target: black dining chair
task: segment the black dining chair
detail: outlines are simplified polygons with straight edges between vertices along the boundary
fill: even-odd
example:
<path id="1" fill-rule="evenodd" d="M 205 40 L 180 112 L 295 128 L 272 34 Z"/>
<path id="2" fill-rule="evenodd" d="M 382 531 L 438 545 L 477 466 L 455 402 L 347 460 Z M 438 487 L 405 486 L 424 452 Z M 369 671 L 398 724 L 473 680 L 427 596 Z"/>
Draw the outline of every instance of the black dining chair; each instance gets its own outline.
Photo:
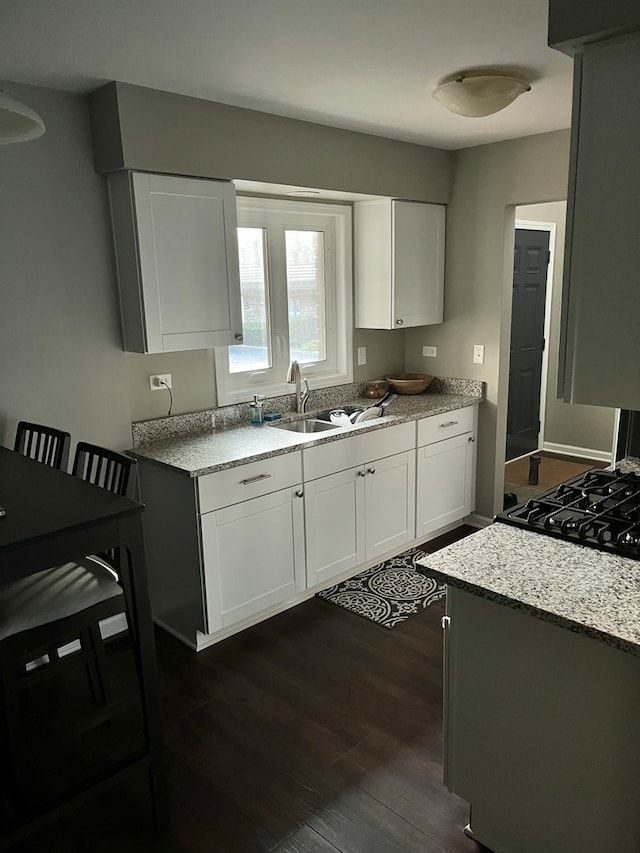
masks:
<path id="1" fill-rule="evenodd" d="M 5 724 L 14 779 L 20 790 L 23 786 L 18 750 L 21 723 L 19 698 L 22 691 L 36 679 L 51 676 L 58 670 L 81 663 L 85 665 L 93 697 L 104 705 L 108 702 L 105 678 L 105 652 L 99 624 L 101 620 L 126 612 L 123 590 L 118 580 L 119 553 L 111 552 L 107 555 L 94 555 L 15 580 L 0 583 L 0 686 L 4 698 Z M 80 441 L 77 446 L 72 471 L 73 475 L 116 494 L 127 496 L 133 489 L 136 460 L 122 454 Z M 61 656 L 57 651 L 75 641 L 79 641 L 79 651 Z M 36 660 L 37 666 L 28 667 Z"/>
<path id="2" fill-rule="evenodd" d="M 17 426 L 16 435 L 14 445 L 14 450 L 19 453 L 49 466 L 66 472 L 68 461 L 71 435 L 67 432 L 43 425 L 24 421 L 20 421 Z"/>

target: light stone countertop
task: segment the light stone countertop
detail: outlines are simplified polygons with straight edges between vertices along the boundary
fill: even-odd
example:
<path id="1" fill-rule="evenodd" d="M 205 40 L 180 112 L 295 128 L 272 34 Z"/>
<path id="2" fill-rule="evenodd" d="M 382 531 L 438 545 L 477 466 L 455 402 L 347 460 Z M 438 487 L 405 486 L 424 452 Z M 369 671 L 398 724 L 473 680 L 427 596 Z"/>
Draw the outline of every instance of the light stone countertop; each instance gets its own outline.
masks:
<path id="1" fill-rule="evenodd" d="M 333 442 L 361 432 L 382 429 L 392 425 L 420 419 L 477 404 L 483 400 L 482 393 L 475 394 L 426 392 L 419 395 L 401 395 L 389 407 L 387 416 L 350 427 L 343 427 L 320 433 L 301 434 L 277 428 L 266 423 L 259 425 L 239 425 L 215 429 L 202 430 L 190 435 L 175 436 L 137 445 L 128 452 L 136 458 L 171 468 L 191 477 L 198 476 L 299 450 L 305 447 Z M 370 399 L 356 398 L 340 405 L 370 406 L 376 403 Z M 295 415 L 289 415 L 283 420 L 288 421 L 301 418 Z M 310 411 L 304 417 L 313 417 L 314 412 Z"/>
<path id="2" fill-rule="evenodd" d="M 601 641 L 627 652 L 640 655 L 640 561 L 608 553 L 498 522 L 417 561 L 436 577 L 448 584 Z"/>

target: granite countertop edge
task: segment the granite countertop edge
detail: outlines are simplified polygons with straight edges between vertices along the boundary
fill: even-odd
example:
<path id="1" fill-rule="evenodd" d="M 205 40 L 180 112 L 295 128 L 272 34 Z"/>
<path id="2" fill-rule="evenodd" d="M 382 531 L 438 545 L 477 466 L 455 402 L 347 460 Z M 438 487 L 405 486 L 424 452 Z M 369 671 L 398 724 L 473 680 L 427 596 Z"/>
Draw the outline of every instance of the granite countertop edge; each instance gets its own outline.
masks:
<path id="1" fill-rule="evenodd" d="M 427 554 L 418 561 L 428 574 L 449 585 L 571 631 L 602 642 L 621 651 L 640 656 L 640 563 L 632 558 L 619 556 L 497 522 L 431 554 Z"/>
<path id="2" fill-rule="evenodd" d="M 640 656 L 640 645 L 611 633 L 563 615 L 559 614 L 492 590 L 488 588 L 450 575 L 445 572 L 430 568 L 429 572 L 434 578 L 454 587 L 540 619 L 564 629 L 590 637 L 620 650 Z"/>
<path id="3" fill-rule="evenodd" d="M 427 394 L 414 396 L 396 401 L 402 411 L 348 428 L 341 428 L 325 433 L 304 435 L 275 428 L 267 423 L 257 426 L 246 424 L 200 430 L 186 436 L 180 436 L 139 444 L 126 452 L 133 457 L 193 478 L 239 466 L 283 455 L 303 449 L 345 439 L 352 436 L 422 419 L 478 404 L 485 398 L 480 394 Z M 285 417 L 283 422 L 312 417 L 318 412 L 310 411 L 303 416 L 292 414 Z M 350 405 L 371 405 L 371 400 L 354 399 Z M 209 461 L 218 453 L 224 457 L 221 461 Z M 262 439 L 267 446 L 261 447 Z"/>

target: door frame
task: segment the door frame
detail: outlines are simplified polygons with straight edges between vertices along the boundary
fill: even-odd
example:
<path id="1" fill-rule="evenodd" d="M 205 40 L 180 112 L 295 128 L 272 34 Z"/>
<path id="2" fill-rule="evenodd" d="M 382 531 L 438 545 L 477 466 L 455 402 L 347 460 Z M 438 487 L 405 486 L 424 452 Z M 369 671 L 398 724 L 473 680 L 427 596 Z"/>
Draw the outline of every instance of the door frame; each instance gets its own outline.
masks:
<path id="1" fill-rule="evenodd" d="M 536 230 L 549 232 L 549 251 L 550 255 L 547 267 L 544 326 L 545 347 L 542 356 L 542 361 L 540 385 L 540 400 L 539 411 L 540 429 L 538 437 L 538 450 L 542 448 L 544 443 L 546 408 L 546 400 L 548 376 L 548 360 L 551 314 L 553 282 L 553 273 L 555 262 L 556 223 L 543 221 L 518 219 L 517 214 L 518 206 L 515 207 L 516 217 L 514 227 L 514 241 L 516 229 Z M 511 321 L 510 323 L 510 335 L 511 333 Z"/>

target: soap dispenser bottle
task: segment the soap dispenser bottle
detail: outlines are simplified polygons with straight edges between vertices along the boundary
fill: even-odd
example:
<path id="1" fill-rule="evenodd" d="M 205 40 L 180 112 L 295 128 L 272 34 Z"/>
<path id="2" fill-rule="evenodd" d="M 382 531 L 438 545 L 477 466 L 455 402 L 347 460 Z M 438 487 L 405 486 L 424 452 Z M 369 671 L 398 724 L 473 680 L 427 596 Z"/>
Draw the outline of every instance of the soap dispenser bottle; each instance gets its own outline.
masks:
<path id="1" fill-rule="evenodd" d="M 264 414 L 263 401 L 265 400 L 265 396 L 255 394 L 252 404 L 250 402 L 250 422 L 253 424 L 262 424 L 264 420 Z"/>

